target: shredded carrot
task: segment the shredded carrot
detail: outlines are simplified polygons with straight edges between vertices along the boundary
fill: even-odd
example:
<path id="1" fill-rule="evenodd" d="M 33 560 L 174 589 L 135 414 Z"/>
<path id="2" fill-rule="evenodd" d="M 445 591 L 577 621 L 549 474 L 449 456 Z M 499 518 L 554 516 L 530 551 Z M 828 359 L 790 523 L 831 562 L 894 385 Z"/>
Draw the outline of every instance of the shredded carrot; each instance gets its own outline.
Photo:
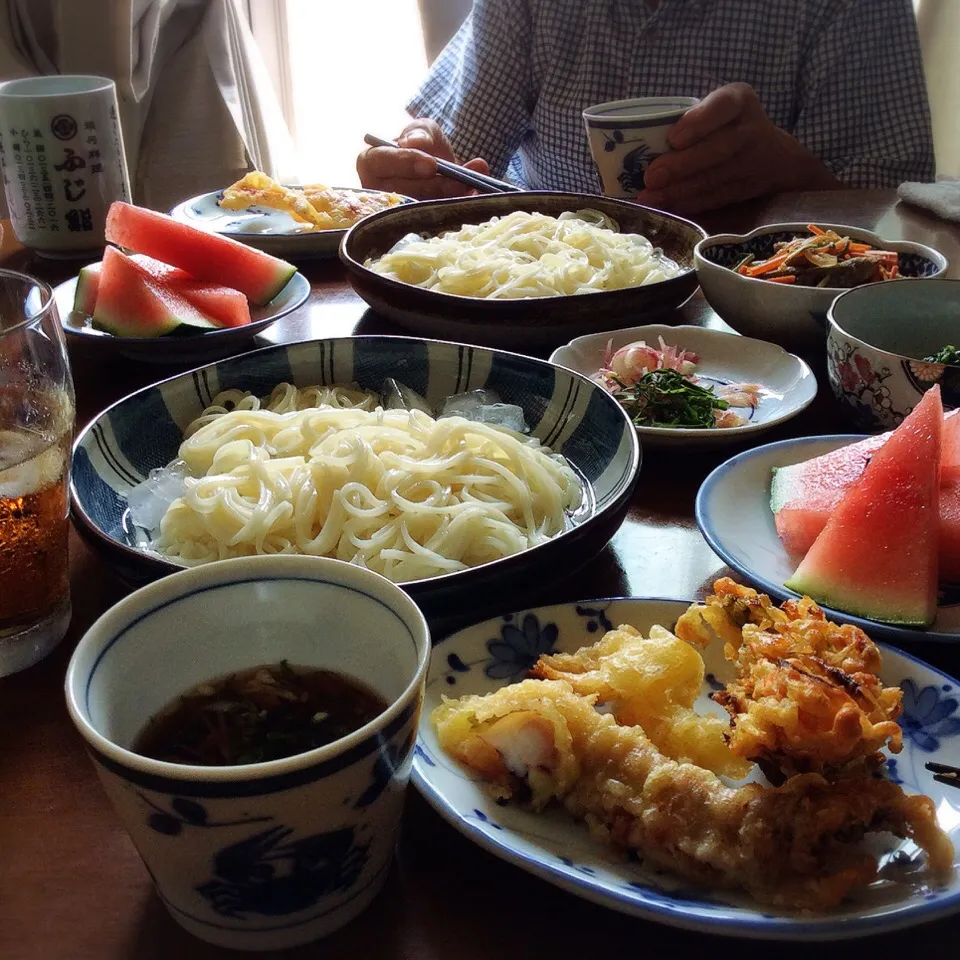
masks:
<path id="1" fill-rule="evenodd" d="M 766 278 L 770 282 L 786 284 L 794 284 L 796 281 L 796 276 L 790 274 L 775 276 Z"/>
<path id="2" fill-rule="evenodd" d="M 747 267 L 747 275 L 753 277 L 757 277 L 775 270 L 785 262 L 789 255 L 788 253 L 784 252 L 758 264 Z"/>
<path id="3" fill-rule="evenodd" d="M 812 224 L 808 224 L 807 229 L 815 235 L 819 236 L 823 236 L 825 233 L 825 231 L 817 226 Z"/>

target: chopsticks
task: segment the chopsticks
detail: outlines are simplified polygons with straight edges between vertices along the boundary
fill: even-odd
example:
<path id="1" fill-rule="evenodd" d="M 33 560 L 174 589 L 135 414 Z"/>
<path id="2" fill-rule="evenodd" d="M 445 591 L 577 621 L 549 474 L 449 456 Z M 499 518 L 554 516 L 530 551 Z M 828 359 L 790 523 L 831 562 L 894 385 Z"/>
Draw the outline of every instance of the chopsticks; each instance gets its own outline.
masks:
<path id="1" fill-rule="evenodd" d="M 960 768 L 935 762 L 926 762 L 924 768 L 934 773 L 934 780 L 938 782 L 960 788 Z"/>
<path id="2" fill-rule="evenodd" d="M 438 169 L 444 176 L 474 188 L 483 193 L 519 192 L 521 188 L 511 183 L 488 176 L 442 159 L 436 158 Z M 366 134 L 363 140 L 369 145 L 379 147 L 389 147 L 400 149 L 397 143 L 377 137 L 371 134 Z"/>

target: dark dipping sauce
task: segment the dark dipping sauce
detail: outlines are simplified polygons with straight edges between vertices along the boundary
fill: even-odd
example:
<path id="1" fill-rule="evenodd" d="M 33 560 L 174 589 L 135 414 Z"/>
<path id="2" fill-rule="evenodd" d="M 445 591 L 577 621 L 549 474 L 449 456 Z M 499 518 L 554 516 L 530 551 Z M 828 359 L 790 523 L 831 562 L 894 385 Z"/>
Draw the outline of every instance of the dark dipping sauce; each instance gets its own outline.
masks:
<path id="1" fill-rule="evenodd" d="M 133 744 L 133 751 L 148 758 L 180 764 L 218 766 L 251 764 L 285 758 L 327 745 L 359 729 L 388 708 L 382 697 L 353 679 L 332 671 L 294 666 L 284 661 L 274 665 L 263 665 L 201 684 L 184 694 L 150 720 Z"/>

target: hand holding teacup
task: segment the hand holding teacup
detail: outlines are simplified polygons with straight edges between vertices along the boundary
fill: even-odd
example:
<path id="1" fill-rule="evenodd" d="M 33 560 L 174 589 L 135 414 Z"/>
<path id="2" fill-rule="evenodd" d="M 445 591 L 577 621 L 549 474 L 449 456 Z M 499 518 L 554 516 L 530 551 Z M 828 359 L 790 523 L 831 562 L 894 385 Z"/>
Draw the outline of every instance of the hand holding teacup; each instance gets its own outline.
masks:
<path id="1" fill-rule="evenodd" d="M 651 162 L 644 175 L 644 189 L 636 196 L 640 203 L 681 213 L 693 214 L 772 193 L 793 190 L 835 188 L 840 184 L 817 158 L 788 133 L 774 125 L 767 115 L 755 91 L 748 84 L 734 83 L 718 88 L 679 118 L 666 135 L 670 150 Z"/>
<path id="2" fill-rule="evenodd" d="M 831 189 L 840 183 L 798 140 L 773 124 L 754 90 L 745 83 L 731 83 L 716 89 L 701 101 L 690 98 L 643 98 L 597 105 L 583 112 L 594 158 L 606 195 L 636 199 L 642 204 L 690 215 L 779 191 L 810 189 Z"/>

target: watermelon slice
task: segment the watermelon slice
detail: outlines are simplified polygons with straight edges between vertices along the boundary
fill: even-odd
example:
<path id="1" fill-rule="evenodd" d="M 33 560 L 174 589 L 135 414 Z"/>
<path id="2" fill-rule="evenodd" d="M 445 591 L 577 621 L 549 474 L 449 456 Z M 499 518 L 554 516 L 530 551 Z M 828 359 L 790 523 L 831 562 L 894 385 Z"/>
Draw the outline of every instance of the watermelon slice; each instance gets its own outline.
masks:
<path id="1" fill-rule="evenodd" d="M 252 322 L 247 297 L 239 291 L 229 287 L 197 281 L 185 271 L 141 254 L 134 254 L 129 258 L 145 269 L 157 282 L 190 302 L 208 317 L 216 326 L 225 327 L 241 326 Z M 94 314 L 102 267 L 102 263 L 94 263 L 81 269 L 78 279 L 73 309 L 89 316 Z"/>
<path id="2" fill-rule="evenodd" d="M 770 502 L 778 535 L 788 553 L 801 556 L 807 552 L 826 524 L 847 489 L 861 474 L 872 456 L 892 435 L 891 431 L 849 445 L 800 463 L 773 469 Z M 960 477 L 960 409 L 945 414 L 943 430 L 941 483 L 946 484 Z M 955 565 L 960 571 L 960 553 Z"/>
<path id="3" fill-rule="evenodd" d="M 99 289 L 92 318 L 94 326 L 120 337 L 155 337 L 171 333 L 184 325 L 190 328 L 210 329 L 216 326 L 197 307 L 164 285 L 141 266 L 115 248 L 106 247 L 99 279 Z"/>
<path id="4" fill-rule="evenodd" d="M 858 481 L 848 488 L 828 522 L 786 586 L 838 610 L 879 621 L 916 626 L 929 626 L 934 620 L 937 608 L 940 466 L 943 414 L 938 385 L 927 391 L 912 412 L 874 454 Z"/>
<path id="5" fill-rule="evenodd" d="M 257 305 L 265 305 L 276 297 L 296 272 L 296 267 L 284 261 L 231 239 L 182 223 L 158 212 L 117 201 L 111 205 L 106 222 L 106 240 L 130 251 L 143 253 L 163 262 L 181 268 L 198 280 L 238 289 Z"/>
<path id="6" fill-rule="evenodd" d="M 955 478 L 941 483 L 940 496 L 940 551 L 939 555 L 940 573 L 940 580 L 945 583 L 960 584 L 960 479 Z"/>

